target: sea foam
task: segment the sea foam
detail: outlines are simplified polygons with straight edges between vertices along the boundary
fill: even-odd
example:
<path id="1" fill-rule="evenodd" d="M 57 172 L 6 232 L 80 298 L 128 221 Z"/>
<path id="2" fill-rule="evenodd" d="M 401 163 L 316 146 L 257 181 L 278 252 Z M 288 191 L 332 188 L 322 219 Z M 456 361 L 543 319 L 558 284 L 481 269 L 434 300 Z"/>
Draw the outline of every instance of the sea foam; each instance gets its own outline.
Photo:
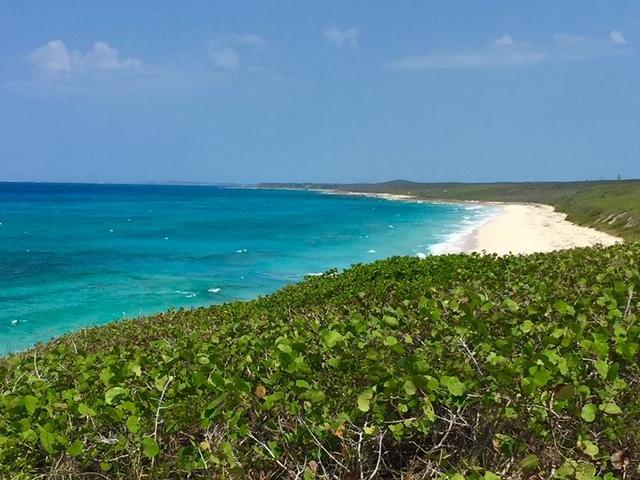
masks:
<path id="1" fill-rule="evenodd" d="M 459 225 L 458 229 L 448 234 L 440 236 L 443 240 L 429 247 L 429 254 L 434 255 L 460 253 L 465 251 L 468 243 L 476 230 L 491 220 L 501 210 L 498 208 L 476 205 L 472 206 L 466 206 L 464 210 L 482 210 L 471 216 L 465 215 Z"/>

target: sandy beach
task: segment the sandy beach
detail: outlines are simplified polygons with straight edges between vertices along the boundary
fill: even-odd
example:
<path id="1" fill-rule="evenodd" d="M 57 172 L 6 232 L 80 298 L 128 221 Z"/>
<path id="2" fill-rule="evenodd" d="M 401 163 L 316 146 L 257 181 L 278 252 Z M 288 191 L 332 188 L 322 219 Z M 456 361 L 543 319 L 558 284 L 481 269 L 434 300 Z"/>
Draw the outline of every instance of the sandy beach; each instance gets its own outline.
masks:
<path id="1" fill-rule="evenodd" d="M 495 216 L 468 235 L 463 242 L 463 251 L 471 251 L 504 254 L 512 253 L 523 254 L 597 245 L 598 244 L 608 246 L 622 241 L 622 239 L 594 229 L 576 225 L 566 220 L 566 215 L 555 211 L 553 207 L 547 205 L 529 204 L 495 204 L 500 206 L 501 211 Z"/>
<path id="2" fill-rule="evenodd" d="M 525 254 L 599 245 L 609 246 L 623 241 L 622 239 L 592 228 L 580 226 L 566 220 L 566 214 L 556 211 L 551 205 L 535 204 L 522 204 L 494 202 L 421 200 L 411 195 L 384 193 L 358 192 L 349 192 L 333 190 L 319 190 L 324 193 L 342 195 L 363 196 L 396 201 L 413 201 L 439 203 L 451 203 L 483 205 L 499 208 L 499 212 L 487 221 L 463 236 L 458 238 L 451 244 L 438 249 L 436 253 L 482 252 L 500 254 Z"/>

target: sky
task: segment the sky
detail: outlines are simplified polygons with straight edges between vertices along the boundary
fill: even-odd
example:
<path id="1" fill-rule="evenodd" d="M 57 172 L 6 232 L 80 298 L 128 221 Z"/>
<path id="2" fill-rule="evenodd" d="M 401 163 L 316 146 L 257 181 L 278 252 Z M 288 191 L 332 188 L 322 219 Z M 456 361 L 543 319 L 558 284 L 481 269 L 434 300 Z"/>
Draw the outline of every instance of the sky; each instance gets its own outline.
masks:
<path id="1" fill-rule="evenodd" d="M 118 183 L 175 181 L 252 183 L 264 181 L 351 182 L 403 179 L 431 182 L 578 180 L 640 177 L 640 3 L 636 0 L 531 0 L 371 1 L 212 1 L 112 0 L 108 2 L 5 0 L 0 3 L 0 181 L 114 182 Z"/>

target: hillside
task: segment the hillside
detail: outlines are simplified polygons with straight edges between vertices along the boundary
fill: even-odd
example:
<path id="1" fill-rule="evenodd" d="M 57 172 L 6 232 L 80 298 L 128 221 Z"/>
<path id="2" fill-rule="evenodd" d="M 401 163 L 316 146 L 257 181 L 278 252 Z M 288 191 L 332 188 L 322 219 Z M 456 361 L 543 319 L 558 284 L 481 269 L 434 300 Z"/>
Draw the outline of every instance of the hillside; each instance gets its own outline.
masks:
<path id="1" fill-rule="evenodd" d="M 502 183 L 421 183 L 399 180 L 390 182 L 370 184 L 262 184 L 266 187 L 286 187 L 327 189 L 360 192 L 408 194 L 427 200 L 463 200 L 542 203 L 554 206 L 558 211 L 568 214 L 568 220 L 578 224 L 588 226 L 634 241 L 640 241 L 640 180 L 610 181 Z"/>
<path id="2" fill-rule="evenodd" d="M 0 476 L 4 478 L 292 478 L 449 478 L 453 479 L 540 478 L 587 479 L 640 478 L 640 273 L 640 245 L 631 243 L 607 248 L 591 248 L 517 257 L 454 255 L 419 259 L 398 257 L 312 278 L 254 301 L 177 311 L 81 331 L 0 361 Z"/>

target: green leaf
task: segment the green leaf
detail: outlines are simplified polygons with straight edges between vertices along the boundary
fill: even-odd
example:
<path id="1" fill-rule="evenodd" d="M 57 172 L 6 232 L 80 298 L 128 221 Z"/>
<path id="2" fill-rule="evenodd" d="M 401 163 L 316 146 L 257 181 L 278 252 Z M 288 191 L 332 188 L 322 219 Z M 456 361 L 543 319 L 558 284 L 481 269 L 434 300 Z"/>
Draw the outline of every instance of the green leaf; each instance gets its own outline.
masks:
<path id="1" fill-rule="evenodd" d="M 599 453 L 599 449 L 597 445 L 590 441 L 586 440 L 582 442 L 582 448 L 584 453 L 592 458 L 593 458 Z"/>
<path id="2" fill-rule="evenodd" d="M 300 379 L 298 380 L 296 380 L 295 385 L 296 387 L 306 389 L 310 389 L 311 387 L 311 386 L 307 381 Z"/>
<path id="3" fill-rule="evenodd" d="M 129 369 L 137 376 L 141 376 L 142 372 L 140 365 L 134 363 L 130 363 L 129 365 Z"/>
<path id="4" fill-rule="evenodd" d="M 607 376 L 609 370 L 609 366 L 607 362 L 603 360 L 598 360 L 594 363 L 596 369 L 601 377 L 601 378 L 605 379 Z"/>
<path id="5" fill-rule="evenodd" d="M 524 333 L 528 333 L 532 331 L 534 327 L 534 323 L 529 320 L 525 320 L 520 326 L 521 331 Z"/>
<path id="6" fill-rule="evenodd" d="M 39 437 L 44 449 L 49 453 L 54 453 L 54 446 L 56 442 L 56 434 L 48 431 L 41 427 L 39 427 Z"/>
<path id="7" fill-rule="evenodd" d="M 357 404 L 359 409 L 363 412 L 368 412 L 370 408 L 371 401 L 374 395 L 373 389 L 368 388 L 361 392 L 357 399 Z"/>
<path id="8" fill-rule="evenodd" d="M 344 336 L 339 333 L 338 331 L 332 330 L 327 333 L 324 337 L 324 341 L 325 345 L 329 348 L 332 348 L 337 344 L 343 341 L 344 340 Z"/>
<path id="9" fill-rule="evenodd" d="M 585 463 L 581 463 L 576 467 L 575 472 L 575 480 L 593 480 L 596 475 L 596 469 L 594 465 Z"/>
<path id="10" fill-rule="evenodd" d="M 574 385 L 568 384 L 567 385 L 563 385 L 558 391 L 556 395 L 556 399 L 561 400 L 567 400 L 573 397 L 576 393 L 576 389 Z"/>
<path id="11" fill-rule="evenodd" d="M 546 385 L 551 378 L 551 373 L 546 369 L 539 366 L 533 374 L 533 379 L 536 386 L 542 386 Z"/>
<path id="12" fill-rule="evenodd" d="M 574 308 L 565 302 L 561 300 L 558 300 L 554 302 L 554 307 L 558 313 L 559 313 L 563 315 L 573 315 L 575 312 Z"/>
<path id="13" fill-rule="evenodd" d="M 105 402 L 109 405 L 111 405 L 115 398 L 122 395 L 126 395 L 127 391 L 127 390 L 121 387 L 113 387 L 108 390 L 105 394 Z"/>
<path id="14" fill-rule="evenodd" d="M 326 364 L 333 368 L 337 368 L 339 365 L 339 360 L 335 358 L 331 358 L 327 360 Z"/>
<path id="15" fill-rule="evenodd" d="M 423 403 L 422 407 L 423 413 L 426 419 L 432 422 L 435 420 L 435 412 L 432 404 L 429 398 L 425 397 L 423 401 Z"/>
<path id="16" fill-rule="evenodd" d="M 263 409 L 268 410 L 272 409 L 278 403 L 285 399 L 285 393 L 281 391 L 278 391 L 264 397 Z"/>
<path id="17" fill-rule="evenodd" d="M 323 401 L 327 396 L 320 390 L 310 389 L 299 395 L 302 400 L 307 400 L 313 403 L 317 403 Z"/>
<path id="18" fill-rule="evenodd" d="M 160 453 L 160 449 L 158 444 L 156 440 L 152 437 L 145 437 L 141 443 L 143 451 L 143 455 L 149 458 L 152 458 L 156 456 Z"/>
<path id="19" fill-rule="evenodd" d="M 525 457 L 525 458 L 521 460 L 519 465 L 521 469 L 526 471 L 528 470 L 532 470 L 538 467 L 540 462 L 538 457 L 534 454 L 530 454 Z"/>
<path id="20" fill-rule="evenodd" d="M 127 419 L 126 424 L 127 429 L 133 433 L 137 433 L 139 429 L 139 422 L 140 418 L 136 415 L 132 415 Z"/>
<path id="21" fill-rule="evenodd" d="M 406 380 L 403 386 L 403 388 L 406 394 L 411 396 L 415 394 L 417 390 L 415 385 L 413 381 L 411 380 Z"/>
<path id="22" fill-rule="evenodd" d="M 466 389 L 465 385 L 455 376 L 442 376 L 440 379 L 440 383 L 446 387 L 451 395 L 455 396 L 459 396 L 463 395 Z"/>
<path id="23" fill-rule="evenodd" d="M 83 451 L 83 445 L 81 441 L 77 440 L 72 443 L 72 444 L 68 446 L 66 451 L 70 456 L 75 457 L 79 456 Z"/>
<path id="24" fill-rule="evenodd" d="M 93 410 L 90 406 L 85 403 L 80 403 L 78 406 L 78 411 L 81 415 L 86 416 L 95 416 L 96 414 L 95 410 Z"/>
<path id="25" fill-rule="evenodd" d="M 165 375 L 166 376 L 160 376 L 154 379 L 154 384 L 155 388 L 159 391 L 163 391 L 166 384 L 169 379 L 169 377 Z"/>
<path id="26" fill-rule="evenodd" d="M 388 325 L 393 327 L 397 327 L 399 324 L 399 322 L 397 318 L 392 316 L 385 315 L 383 318 L 383 321 Z"/>
<path id="27" fill-rule="evenodd" d="M 575 471 L 574 462 L 567 460 L 557 469 L 555 474 L 556 478 L 561 479 L 565 479 L 572 478 Z"/>
<path id="28" fill-rule="evenodd" d="M 519 305 L 513 300 L 509 298 L 507 298 L 502 302 L 502 306 L 506 307 L 510 312 L 514 313 L 518 311 L 519 309 Z"/>
<path id="29" fill-rule="evenodd" d="M 106 367 L 100 372 L 99 376 L 104 385 L 107 386 L 109 385 L 110 381 L 115 375 L 108 367 Z"/>
<path id="30" fill-rule="evenodd" d="M 33 415 L 39 403 L 39 399 L 34 396 L 30 395 L 23 396 L 23 400 L 25 408 L 30 415 Z"/>
<path id="31" fill-rule="evenodd" d="M 387 336 L 384 340 L 384 345 L 389 346 L 393 346 L 399 343 L 396 337 L 392 336 Z"/>
<path id="32" fill-rule="evenodd" d="M 585 405 L 584 405 L 581 410 L 581 418 L 587 422 L 592 422 L 595 420 L 597 412 L 597 408 L 595 404 L 590 403 Z"/>
<path id="33" fill-rule="evenodd" d="M 607 414 L 611 415 L 615 415 L 622 414 L 622 410 L 621 409 L 615 402 L 609 401 L 603 403 L 599 405 L 600 410 Z"/>
<path id="34" fill-rule="evenodd" d="M 428 371 L 429 369 L 429 364 L 423 359 L 421 359 L 414 362 L 413 367 L 418 373 L 424 373 Z"/>

